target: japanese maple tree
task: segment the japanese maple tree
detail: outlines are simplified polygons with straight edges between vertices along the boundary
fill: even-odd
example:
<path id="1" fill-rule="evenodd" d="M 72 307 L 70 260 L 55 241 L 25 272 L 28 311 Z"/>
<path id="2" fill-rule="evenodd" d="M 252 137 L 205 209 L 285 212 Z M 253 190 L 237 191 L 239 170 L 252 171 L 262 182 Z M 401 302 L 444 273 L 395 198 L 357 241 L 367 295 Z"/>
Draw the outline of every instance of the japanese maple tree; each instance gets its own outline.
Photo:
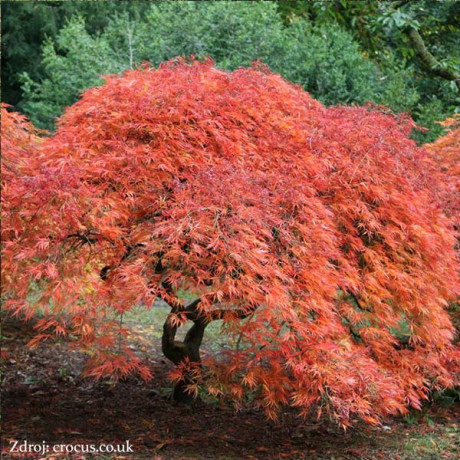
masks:
<path id="1" fill-rule="evenodd" d="M 261 65 L 226 73 L 211 64 L 177 59 L 154 69 L 148 66 L 106 78 L 105 85 L 89 90 L 61 117 L 56 134 L 39 142 L 31 127 L 17 115 L 3 112 L 4 191 L 2 276 L 6 308 L 17 314 L 40 311 L 35 342 L 59 334 L 92 351 L 86 374 L 123 376 L 136 371 L 148 379 L 150 371 L 127 345 L 127 333 L 122 320 L 124 312 L 140 304 L 152 309 L 158 297 L 172 308 L 164 324 L 162 346 L 164 354 L 175 364 L 176 396 L 180 398 L 204 385 L 211 394 L 228 396 L 243 404 L 247 393 L 273 417 L 282 404 L 298 407 L 302 413 L 325 410 L 346 426 L 353 413 L 374 424 L 384 415 L 405 412 L 409 406 L 418 407 L 431 389 L 452 386 L 458 382 L 459 351 L 452 342 L 454 330 L 445 307 L 459 291 L 454 230 L 432 193 L 440 181 L 420 173 L 422 167 L 436 168 L 427 153 L 408 138 L 412 120 L 387 114 L 379 107 L 326 107 Z M 216 359 L 200 360 L 200 345 L 208 323 L 223 320 L 223 332 L 238 338 L 239 347 Z M 190 327 L 183 341 L 177 340 L 176 333 L 180 326 Z M 189 304 L 180 299 L 180 290 L 195 296 Z"/>

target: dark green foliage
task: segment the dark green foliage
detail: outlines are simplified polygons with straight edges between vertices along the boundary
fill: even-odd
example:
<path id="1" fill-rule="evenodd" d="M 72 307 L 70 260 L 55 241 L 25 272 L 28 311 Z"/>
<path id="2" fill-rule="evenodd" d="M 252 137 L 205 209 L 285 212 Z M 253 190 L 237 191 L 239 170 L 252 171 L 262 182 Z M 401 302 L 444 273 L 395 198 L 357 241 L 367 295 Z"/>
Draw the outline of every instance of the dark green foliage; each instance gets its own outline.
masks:
<path id="1" fill-rule="evenodd" d="M 407 71 L 403 68 L 395 68 L 391 74 L 386 74 L 372 61 L 363 57 L 358 48 L 358 44 L 351 38 L 350 34 L 336 25 L 312 27 L 309 22 L 302 20 L 294 21 L 287 29 L 286 36 L 285 53 L 279 57 L 279 61 L 273 67 L 287 78 L 294 82 L 299 83 L 323 102 L 328 105 L 341 104 L 363 104 L 369 101 L 389 106 L 395 111 L 408 111 L 418 99 L 418 94 L 407 83 L 406 75 Z"/>
<path id="2" fill-rule="evenodd" d="M 100 84 L 102 80 L 98 75 L 122 71 L 123 67 L 114 59 L 110 59 L 111 49 L 106 40 L 99 38 L 94 38 L 86 32 L 84 22 L 81 17 L 75 17 L 62 28 L 54 43 L 50 38 L 45 40 L 42 52 L 42 62 L 44 73 L 47 77 L 36 83 L 27 73 L 21 75 L 23 95 L 22 108 L 34 123 L 39 127 L 53 129 L 55 117 L 61 114 L 64 107 L 73 104 L 81 91 L 86 88 Z"/>
<path id="3" fill-rule="evenodd" d="M 416 28 L 429 51 L 444 69 L 458 73 L 460 41 L 460 2 L 450 0 L 435 2 L 426 0 L 383 2 L 367 0 L 337 0 L 333 1 L 246 2 L 232 1 L 198 2 L 185 1 L 146 2 L 88 1 L 2 2 L 2 78 L 3 100 L 26 112 L 40 127 L 53 128 L 56 116 L 60 115 L 64 107 L 74 102 L 81 91 L 102 81 L 98 75 L 125 70 L 147 60 L 154 65 L 178 55 L 211 56 L 218 66 L 231 70 L 260 59 L 273 70 L 301 85 L 326 104 L 362 104 L 368 101 L 389 106 L 395 112 L 408 111 L 421 126 L 431 128 L 428 133 L 414 133 L 417 140 L 425 142 L 434 139 L 444 131 L 436 122 L 460 110 L 459 84 L 439 76 L 436 69 L 429 69 L 415 50 L 408 33 L 411 27 Z"/>
<path id="4" fill-rule="evenodd" d="M 396 111 L 411 109 L 419 96 L 408 84 L 404 67 L 392 74 L 382 72 L 377 65 L 362 55 L 349 33 L 334 25 L 317 27 L 304 20 L 296 20 L 284 27 L 275 2 L 163 2 L 154 4 L 136 16 L 126 11 L 112 14 L 99 34 L 93 33 L 82 15 L 75 16 L 60 31 L 54 40 L 49 39 L 44 42 L 42 53 L 43 77 L 37 80 L 28 74 L 21 77 L 23 85 L 23 109 L 38 126 L 52 129 L 55 119 L 64 107 L 74 102 L 81 91 L 102 81 L 98 75 L 122 71 L 148 60 L 155 66 L 166 60 L 179 55 L 189 56 L 194 53 L 199 59 L 210 55 L 219 67 L 231 70 L 259 59 L 291 81 L 298 83 L 326 104 L 362 104 L 369 101 L 390 106 Z"/>
<path id="5" fill-rule="evenodd" d="M 287 24 L 298 18 L 306 18 L 318 25 L 338 24 L 352 34 L 364 52 L 382 67 L 389 70 L 402 68 L 401 64 L 408 63 L 403 77 L 418 93 L 419 99 L 405 105 L 419 124 L 431 128 L 426 134 L 414 133 L 417 140 L 424 142 L 432 141 L 444 132 L 436 122 L 444 119 L 460 109 L 460 2 L 453 0 L 405 0 L 385 1 L 364 0 L 306 1 L 278 2 L 278 8 Z M 426 50 L 434 59 L 430 66 L 411 39 L 411 29 L 416 29 Z"/>
<path id="6" fill-rule="evenodd" d="M 2 54 L 1 59 L 2 101 L 11 104 L 20 106 L 21 96 L 21 86 L 20 75 L 25 71 L 34 81 L 39 81 L 42 77 L 45 67 L 42 60 L 41 51 L 44 40 L 48 37 L 52 40 L 56 38 L 60 30 L 72 16 L 78 14 L 85 18 L 86 28 L 90 34 L 96 34 L 102 31 L 108 24 L 111 16 L 118 12 L 126 12 L 138 19 L 149 6 L 149 2 L 140 1 L 132 2 L 108 1 L 1 1 Z"/>
<path id="7" fill-rule="evenodd" d="M 42 69 L 40 51 L 43 40 L 47 36 L 55 37 L 62 23 L 62 10 L 46 2 L 1 2 L 2 24 L 2 100 L 15 105 L 20 99 L 20 83 L 17 75 L 22 71 L 27 71 L 32 78 L 36 79 L 40 78 Z"/>

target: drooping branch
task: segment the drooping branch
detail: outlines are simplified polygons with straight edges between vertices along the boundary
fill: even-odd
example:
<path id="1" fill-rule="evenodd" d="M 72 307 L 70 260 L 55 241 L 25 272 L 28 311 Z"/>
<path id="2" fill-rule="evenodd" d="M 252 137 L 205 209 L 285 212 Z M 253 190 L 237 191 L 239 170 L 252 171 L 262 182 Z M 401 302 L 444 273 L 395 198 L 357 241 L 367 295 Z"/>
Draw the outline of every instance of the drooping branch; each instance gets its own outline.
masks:
<path id="1" fill-rule="evenodd" d="M 87 244 L 91 245 L 96 243 L 99 242 L 97 238 L 92 237 L 93 233 L 89 232 L 88 234 L 83 233 L 79 233 L 69 234 L 66 239 L 70 239 L 74 238 L 80 240 L 83 244 Z"/>
<path id="2" fill-rule="evenodd" d="M 395 349 L 402 349 L 407 348 L 411 349 L 410 338 L 409 336 L 398 336 L 394 338 L 398 341 L 394 345 Z M 370 311 L 368 307 L 364 305 L 357 295 L 353 293 L 350 289 L 345 290 L 349 296 L 353 299 L 357 306 L 361 311 Z M 347 320 L 349 330 L 354 339 L 358 341 L 362 341 L 362 337 L 357 330 L 353 328 L 352 324 Z"/>
<path id="3" fill-rule="evenodd" d="M 454 81 L 460 91 L 460 74 L 451 68 L 442 66 L 441 64 L 428 49 L 421 35 L 415 27 L 408 27 L 407 32 L 410 40 L 415 50 L 425 67 L 433 74 L 450 81 Z"/>
<path id="4" fill-rule="evenodd" d="M 201 312 L 196 308 L 199 302 L 198 300 L 185 307 L 185 312 L 188 320 L 195 321 L 202 319 L 205 319 L 208 323 L 212 321 L 222 320 L 226 317 L 231 317 L 239 319 L 244 319 L 248 317 L 254 313 L 257 309 L 259 305 L 250 306 L 245 309 L 236 309 L 228 308 L 220 309 L 216 308 L 207 312 Z"/>

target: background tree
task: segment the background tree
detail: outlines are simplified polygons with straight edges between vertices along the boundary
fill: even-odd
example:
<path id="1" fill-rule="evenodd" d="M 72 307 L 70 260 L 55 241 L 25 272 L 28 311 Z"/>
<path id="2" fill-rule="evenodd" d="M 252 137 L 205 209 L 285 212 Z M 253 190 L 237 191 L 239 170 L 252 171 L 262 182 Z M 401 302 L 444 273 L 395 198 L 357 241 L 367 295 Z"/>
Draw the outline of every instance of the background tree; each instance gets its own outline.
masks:
<path id="1" fill-rule="evenodd" d="M 168 303 L 172 310 L 165 320 L 162 342 L 164 354 L 176 364 L 177 398 L 196 393 L 202 385 L 213 395 L 228 396 L 243 405 L 248 395 L 272 417 L 284 403 L 297 407 L 305 414 L 314 409 L 325 410 L 345 426 L 355 414 L 374 424 L 382 415 L 405 412 L 408 406 L 418 407 L 431 389 L 451 386 L 458 382 L 459 350 L 452 343 L 454 330 L 445 307 L 459 289 L 454 233 L 433 196 L 440 177 L 423 173 L 435 169 L 431 159 L 407 137 L 413 124 L 408 118 L 391 116 L 371 108 L 326 108 L 302 90 L 262 67 L 227 72 L 214 68 L 211 63 L 185 62 L 179 58 L 155 70 L 150 67 L 107 78 L 105 85 L 91 89 L 62 116 L 57 132 L 27 156 L 12 142 L 5 146 L 7 158 L 24 157 L 29 168 L 4 175 L 8 204 L 2 211 L 3 262 L 2 275 L 7 308 L 17 314 L 42 311 L 35 343 L 57 334 L 66 336 L 77 345 L 92 350 L 86 374 L 122 376 L 138 371 L 147 379 L 150 373 L 128 347 L 123 313 L 141 303 L 153 309 L 156 297 Z M 201 360 L 199 348 L 208 323 L 222 319 L 224 333 L 239 337 L 240 349 L 229 350 L 222 358 Z M 175 337 L 179 326 L 191 326 L 182 341 Z M 186 305 L 180 297 L 183 290 L 195 298 Z M 9 123 L 1 139 L 11 136 Z M 15 179 L 22 187 L 10 186 Z"/>
<path id="2" fill-rule="evenodd" d="M 390 72 L 380 70 L 377 65 L 364 57 L 348 32 L 333 23 L 313 23 L 300 19 L 285 27 L 277 10 L 276 2 L 220 2 L 162 2 L 152 5 L 136 17 L 127 11 L 123 13 L 111 12 L 107 23 L 99 34 L 92 32 L 93 26 L 86 24 L 85 15 L 75 16 L 60 31 L 54 39 L 48 39 L 43 46 L 42 73 L 38 79 L 30 75 L 22 75 L 23 99 L 20 106 L 38 126 L 52 129 L 57 116 L 61 114 L 64 107 L 76 101 L 81 91 L 102 82 L 98 74 L 117 73 L 147 60 L 157 67 L 163 61 L 179 55 L 195 55 L 200 58 L 211 56 L 219 67 L 232 70 L 259 59 L 290 80 L 300 84 L 325 104 L 360 104 L 369 101 L 389 106 L 395 111 L 411 111 L 420 96 L 413 88 L 404 65 L 392 63 Z"/>
<path id="3" fill-rule="evenodd" d="M 325 2 L 320 1 L 306 2 L 277 2 L 285 23 L 290 23 L 300 17 L 317 24 L 337 23 L 351 33 L 369 58 L 377 62 L 385 69 L 390 69 L 397 63 L 396 68 L 401 67 L 410 70 L 406 75 L 421 97 L 411 109 L 413 117 L 423 126 L 427 126 L 431 129 L 427 134 L 417 133 L 416 138 L 426 141 L 436 139 L 442 132 L 442 126 L 435 121 L 445 118 L 452 113 L 459 111 L 460 60 L 459 52 L 460 46 L 460 3 L 454 0 L 439 1 L 411 0 L 380 2 L 368 0 L 338 0 Z"/>
<path id="4" fill-rule="evenodd" d="M 93 38 L 86 32 L 84 20 L 81 16 L 75 16 L 61 30 L 56 40 L 56 46 L 50 38 L 45 41 L 42 51 L 42 65 L 49 78 L 43 80 L 39 83 L 34 82 L 27 73 L 21 77 L 24 99 L 21 105 L 36 125 L 44 128 L 53 129 L 56 117 L 62 113 L 64 107 L 71 105 L 76 100 L 83 89 L 101 84 L 100 74 L 120 72 L 127 68 L 126 63 L 118 62 L 115 55 L 108 42 L 104 37 Z"/>
<path id="5" fill-rule="evenodd" d="M 138 19 L 149 6 L 148 2 L 141 1 L 120 3 L 116 2 L 81 1 L 6 1 L 1 2 L 2 48 L 1 58 L 2 96 L 2 101 L 21 108 L 22 93 L 21 88 L 22 84 L 21 77 L 25 72 L 34 81 L 40 81 L 45 68 L 42 57 L 42 47 L 45 40 L 55 40 L 60 30 L 72 16 L 76 15 L 85 18 L 85 26 L 90 34 L 97 34 L 104 30 L 113 14 L 122 12 Z"/>

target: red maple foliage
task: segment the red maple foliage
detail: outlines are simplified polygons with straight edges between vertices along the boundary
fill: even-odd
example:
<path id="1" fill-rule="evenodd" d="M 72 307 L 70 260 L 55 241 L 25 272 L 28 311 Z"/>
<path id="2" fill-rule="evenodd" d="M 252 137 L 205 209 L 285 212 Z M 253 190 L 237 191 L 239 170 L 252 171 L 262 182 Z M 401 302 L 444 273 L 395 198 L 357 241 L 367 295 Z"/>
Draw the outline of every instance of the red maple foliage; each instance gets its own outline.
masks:
<path id="1" fill-rule="evenodd" d="M 449 130 L 447 134 L 439 138 L 433 143 L 424 145 L 436 163 L 441 169 L 444 174 L 443 187 L 443 194 L 441 198 L 444 209 L 447 215 L 452 217 L 455 226 L 460 230 L 460 115 L 458 114 L 439 123 Z"/>
<path id="2" fill-rule="evenodd" d="M 441 181 L 441 187 L 437 187 L 438 193 L 437 199 L 439 200 L 446 215 L 450 217 L 457 232 L 457 249 L 460 250 L 460 115 L 457 114 L 439 123 L 447 129 L 447 134 L 439 138 L 433 143 L 424 145 L 428 152 L 442 172 Z M 452 303 L 450 310 L 449 310 L 454 324 L 457 330 L 457 341 L 460 341 L 460 303 L 457 299 L 457 303 Z"/>
<path id="3" fill-rule="evenodd" d="M 3 256 L 2 276 L 7 308 L 16 313 L 40 311 L 38 341 L 55 334 L 73 337 L 76 344 L 92 350 L 87 375 L 124 375 L 139 371 L 147 379 L 150 373 L 127 345 L 123 313 L 139 303 L 152 308 L 157 297 L 172 306 L 165 323 L 162 342 L 164 354 L 176 364 L 175 378 L 193 392 L 204 382 L 210 393 L 228 395 L 243 404 L 247 393 L 273 417 L 283 403 L 297 407 L 305 414 L 315 408 L 327 411 L 345 426 L 354 414 L 373 424 L 386 414 L 404 413 L 409 406 L 418 407 L 431 389 L 452 386 L 458 382 L 459 351 L 452 342 L 454 330 L 445 307 L 459 290 L 454 231 L 432 194 L 438 180 L 419 173 L 423 166 L 434 168 L 431 158 L 408 137 L 411 120 L 391 116 L 376 108 L 326 108 L 302 90 L 259 65 L 229 73 L 214 68 L 211 62 L 200 63 L 174 60 L 155 69 L 148 67 L 106 77 L 105 85 L 89 90 L 61 117 L 56 134 L 40 142 L 20 116 L 3 112 L 4 163 Z M 240 347 L 215 361 L 209 357 L 201 368 L 199 348 L 207 324 L 222 319 L 225 332 L 239 338 Z M 185 323 L 192 324 L 183 342 L 176 340 L 176 330 Z M 178 297 L 182 289 L 197 298 L 187 305 Z M 29 146 L 15 141 L 30 136 Z"/>

